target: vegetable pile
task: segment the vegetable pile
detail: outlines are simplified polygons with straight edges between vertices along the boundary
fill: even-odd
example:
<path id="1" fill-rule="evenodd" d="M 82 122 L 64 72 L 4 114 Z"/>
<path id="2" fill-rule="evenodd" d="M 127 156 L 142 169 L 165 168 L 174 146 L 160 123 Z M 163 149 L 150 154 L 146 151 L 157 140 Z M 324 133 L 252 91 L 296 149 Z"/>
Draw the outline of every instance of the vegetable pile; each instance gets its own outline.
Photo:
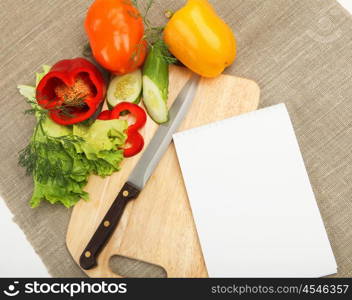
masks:
<path id="1" fill-rule="evenodd" d="M 166 26 L 153 26 L 147 16 L 152 7 L 153 0 L 95 0 L 88 10 L 84 24 L 93 58 L 89 60 L 84 58 L 65 59 L 58 62 L 51 67 L 44 65 L 42 73 L 36 73 L 36 86 L 18 85 L 20 92 L 32 107 L 25 112 L 36 116 L 36 125 L 29 143 L 19 154 L 19 163 L 34 180 L 34 192 L 29 204 L 36 208 L 42 200 L 71 207 L 81 199 L 88 199 L 89 195 L 83 190 L 91 174 L 106 177 L 119 170 L 123 159 L 137 155 L 144 148 L 144 140 L 140 131 L 147 122 L 146 111 L 138 104 L 142 103 L 152 120 L 159 124 L 167 123 L 169 119 L 168 106 L 169 64 L 179 61 L 196 73 L 206 77 L 215 77 L 234 61 L 236 54 L 236 43 L 230 28 L 219 18 L 207 0 L 188 0 L 187 4 L 174 14 L 168 10 L 165 15 L 169 20 Z M 110 72 L 110 83 L 102 74 Z M 107 110 L 101 111 L 106 98 Z"/>
<path id="2" fill-rule="evenodd" d="M 123 159 L 123 150 L 119 149 L 125 144 L 128 135 L 124 133 L 128 126 L 127 121 L 115 119 L 108 121 L 97 120 L 90 126 L 79 124 L 68 127 L 56 123 L 48 117 L 48 113 L 35 102 L 35 87 L 19 85 L 19 89 L 21 94 L 27 98 L 33 108 L 26 112 L 35 114 L 37 122 L 33 135 L 29 144 L 20 154 L 19 162 L 22 167 L 26 168 L 28 174 L 34 175 L 34 190 L 30 205 L 36 208 L 42 200 L 46 200 L 53 204 L 60 203 L 70 208 L 81 199 L 88 199 L 88 194 L 82 190 L 87 183 L 89 175 L 94 174 L 101 176 L 107 176 L 119 170 L 119 166 Z M 46 66 L 43 74 L 37 74 L 38 80 L 50 69 Z"/>

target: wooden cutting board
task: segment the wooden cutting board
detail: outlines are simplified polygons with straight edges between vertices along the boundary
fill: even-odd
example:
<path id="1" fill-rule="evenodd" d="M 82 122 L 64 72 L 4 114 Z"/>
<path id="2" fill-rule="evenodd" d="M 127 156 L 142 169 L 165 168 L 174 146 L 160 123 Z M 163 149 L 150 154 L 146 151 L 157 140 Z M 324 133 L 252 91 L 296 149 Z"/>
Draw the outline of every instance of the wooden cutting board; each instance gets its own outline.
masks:
<path id="1" fill-rule="evenodd" d="M 109 268 L 109 261 L 112 256 L 119 255 L 164 267 L 168 277 L 207 277 L 207 272 L 183 181 L 174 146 L 171 144 L 138 199 L 129 203 L 119 224 L 112 237 L 100 255 L 98 261 L 98 266 L 91 270 L 84 270 L 89 277 L 120 277 Z M 257 84 L 250 80 L 226 75 L 222 75 L 215 79 L 201 79 L 196 97 L 180 129 L 184 130 L 203 125 L 257 109 L 259 101 L 260 90 Z M 86 188 L 90 195 L 90 202 L 80 201 L 74 208 L 68 228 L 66 243 L 69 251 L 78 265 L 80 255 L 90 239 L 141 155 L 125 160 L 120 171 L 105 179 L 95 176 L 91 177 Z M 171 105 L 177 95 L 191 75 L 190 71 L 180 67 L 170 66 L 170 85 L 169 104 Z M 149 118 L 146 125 L 141 132 L 144 137 L 147 146 L 158 126 Z M 215 137 L 209 137 L 209 147 L 215 147 L 222 142 L 217 141 Z M 209 158 L 208 163 L 216 163 L 216 158 Z"/>

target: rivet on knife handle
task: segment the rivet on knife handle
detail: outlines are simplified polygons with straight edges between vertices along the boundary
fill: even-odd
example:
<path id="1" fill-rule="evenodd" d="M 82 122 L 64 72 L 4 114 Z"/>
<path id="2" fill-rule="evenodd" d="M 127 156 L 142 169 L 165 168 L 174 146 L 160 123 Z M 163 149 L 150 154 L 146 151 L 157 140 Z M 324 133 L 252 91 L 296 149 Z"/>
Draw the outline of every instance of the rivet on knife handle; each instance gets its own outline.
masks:
<path id="1" fill-rule="evenodd" d="M 98 256 L 106 243 L 107 243 L 118 224 L 120 220 L 126 205 L 129 200 L 136 199 L 141 191 L 131 183 L 127 182 L 123 187 L 114 201 L 112 205 L 101 222 L 96 231 L 81 255 L 80 260 L 80 266 L 84 269 L 88 270 L 96 266 Z"/>

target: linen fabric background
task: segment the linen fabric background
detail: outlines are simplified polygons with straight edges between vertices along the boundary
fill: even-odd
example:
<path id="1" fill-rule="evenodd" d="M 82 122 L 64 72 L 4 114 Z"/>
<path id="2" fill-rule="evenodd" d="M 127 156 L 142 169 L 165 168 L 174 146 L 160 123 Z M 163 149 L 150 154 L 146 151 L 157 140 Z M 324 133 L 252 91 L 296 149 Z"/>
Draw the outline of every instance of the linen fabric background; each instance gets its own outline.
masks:
<path id="1" fill-rule="evenodd" d="M 285 102 L 289 110 L 318 203 L 338 265 L 337 277 L 352 277 L 352 88 L 352 20 L 348 12 L 333 0 L 265 0 L 212 0 L 218 12 L 232 27 L 238 42 L 238 60 L 225 72 L 255 80 L 261 88 L 261 107 Z M 33 188 L 32 181 L 17 164 L 19 150 L 25 147 L 32 133 L 35 119 L 23 116 L 23 112 L 28 106 L 15 88 L 17 84 L 33 84 L 35 71 L 40 70 L 42 64 L 52 64 L 61 59 L 81 56 L 83 48 L 87 41 L 83 27 L 86 10 L 92 1 L 67 0 L 63 1 L 49 0 L 0 0 L 0 26 L 1 30 L 0 73 L 1 108 L 0 131 L 1 142 L 0 153 L 0 192 L 14 216 L 14 220 L 20 227 L 53 276 L 62 277 L 86 276 L 74 262 L 66 248 L 65 237 L 71 210 L 63 207 L 44 203 L 37 209 L 31 209 L 28 204 Z M 183 5 L 184 1 L 156 0 L 150 16 L 155 24 L 166 22 L 163 12 L 167 9 L 175 10 Z M 135 276 L 159 276 L 152 271 L 148 273 L 141 266 L 126 262 L 123 267 L 131 270 Z"/>

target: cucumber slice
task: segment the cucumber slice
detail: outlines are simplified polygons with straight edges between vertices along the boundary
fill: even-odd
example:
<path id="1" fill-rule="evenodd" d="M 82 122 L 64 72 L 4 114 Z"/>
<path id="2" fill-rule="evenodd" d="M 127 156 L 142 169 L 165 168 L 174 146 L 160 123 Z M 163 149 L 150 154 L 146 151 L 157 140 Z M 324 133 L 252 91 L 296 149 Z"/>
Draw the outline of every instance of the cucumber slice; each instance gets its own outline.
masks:
<path id="1" fill-rule="evenodd" d="M 162 46 L 159 44 L 154 44 L 150 50 L 143 69 L 143 101 L 149 115 L 156 123 L 161 124 L 166 122 L 169 120 L 169 116 L 167 104 L 168 97 L 169 77 L 169 66 L 166 60 L 165 60 Z"/>
<path id="2" fill-rule="evenodd" d="M 167 122 L 169 119 L 168 109 L 167 104 L 164 99 L 157 85 L 147 76 L 143 76 L 143 101 L 149 115 L 156 123 L 161 124 Z"/>
<path id="3" fill-rule="evenodd" d="M 107 99 L 109 106 L 113 107 L 117 105 L 118 103 L 123 102 L 129 102 L 137 104 L 140 102 L 142 89 L 142 73 L 139 69 L 135 71 L 121 76 L 115 76 L 110 82 L 107 94 Z"/>

